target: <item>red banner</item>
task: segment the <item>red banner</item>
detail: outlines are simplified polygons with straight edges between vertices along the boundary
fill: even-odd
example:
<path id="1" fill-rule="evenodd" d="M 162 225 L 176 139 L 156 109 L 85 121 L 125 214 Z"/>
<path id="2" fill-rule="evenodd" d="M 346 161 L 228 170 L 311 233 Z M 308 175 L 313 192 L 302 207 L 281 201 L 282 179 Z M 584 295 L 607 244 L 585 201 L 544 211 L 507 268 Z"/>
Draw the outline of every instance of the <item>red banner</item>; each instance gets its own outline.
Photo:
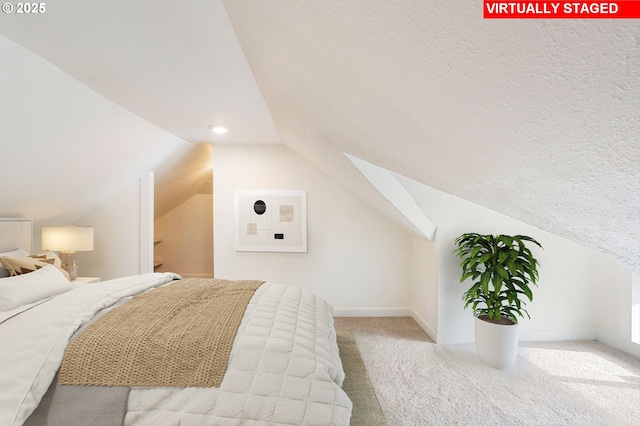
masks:
<path id="1" fill-rule="evenodd" d="M 640 1 L 632 0 L 623 0 L 610 2 L 582 1 L 496 1 L 484 0 L 484 19 L 491 19 L 640 19 Z"/>

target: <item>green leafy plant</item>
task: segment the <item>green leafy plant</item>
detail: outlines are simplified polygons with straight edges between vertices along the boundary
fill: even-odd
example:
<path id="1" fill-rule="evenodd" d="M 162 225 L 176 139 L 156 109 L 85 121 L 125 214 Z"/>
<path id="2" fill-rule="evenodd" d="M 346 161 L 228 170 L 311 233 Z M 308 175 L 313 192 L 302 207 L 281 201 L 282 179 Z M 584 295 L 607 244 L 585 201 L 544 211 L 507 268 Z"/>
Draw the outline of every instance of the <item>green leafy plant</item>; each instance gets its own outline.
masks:
<path id="1" fill-rule="evenodd" d="M 519 317 L 524 318 L 523 314 L 529 315 L 524 307 L 526 300 L 533 301 L 531 285 L 537 286 L 539 262 L 534 258 L 530 249 L 526 247 L 525 242 L 529 242 L 543 248 L 535 239 L 527 236 L 517 235 L 513 236 L 503 235 L 482 235 L 475 233 L 465 233 L 454 240 L 458 248 L 454 251 L 461 259 L 462 274 L 460 283 L 471 277 L 472 285 L 464 294 L 465 308 L 471 306 L 475 316 L 487 315 L 492 322 L 500 322 L 504 316 L 517 324 Z"/>

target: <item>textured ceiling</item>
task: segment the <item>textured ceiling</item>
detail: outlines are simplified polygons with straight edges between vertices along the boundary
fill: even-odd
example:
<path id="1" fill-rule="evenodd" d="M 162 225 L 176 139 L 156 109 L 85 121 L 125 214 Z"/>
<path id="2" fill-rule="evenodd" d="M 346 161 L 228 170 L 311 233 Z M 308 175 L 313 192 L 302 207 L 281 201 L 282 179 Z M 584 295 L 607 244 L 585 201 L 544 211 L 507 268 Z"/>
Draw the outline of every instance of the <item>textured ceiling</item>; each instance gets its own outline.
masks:
<path id="1" fill-rule="evenodd" d="M 234 0 L 225 2 L 226 9 L 284 142 L 347 186 L 355 184 L 339 156 L 344 151 L 423 183 L 611 254 L 639 272 L 640 268 L 640 26 L 636 20 L 483 20 L 481 1 L 279 1 Z"/>
<path id="2" fill-rule="evenodd" d="M 162 0 L 60 0 L 47 4 L 47 13 L 37 16 L 0 15 L 0 33 L 47 60 L 95 92 L 140 117 L 188 142 L 283 143 L 377 208 L 392 214 L 380 195 L 370 188 L 342 152 L 346 152 L 399 174 L 611 254 L 640 271 L 640 30 L 637 20 L 483 20 L 481 1 L 401 0 L 226 0 L 192 0 L 185 2 Z M 93 138 L 105 140 L 100 127 L 86 125 L 81 136 L 68 139 L 63 133 L 51 137 L 66 142 L 69 153 Z M 226 138 L 216 140 L 205 127 L 220 121 L 232 128 Z M 117 133 L 127 134 L 130 124 L 122 124 Z M 68 102 L 59 97 L 62 117 Z M 11 135 L 20 140 L 19 125 Z"/>

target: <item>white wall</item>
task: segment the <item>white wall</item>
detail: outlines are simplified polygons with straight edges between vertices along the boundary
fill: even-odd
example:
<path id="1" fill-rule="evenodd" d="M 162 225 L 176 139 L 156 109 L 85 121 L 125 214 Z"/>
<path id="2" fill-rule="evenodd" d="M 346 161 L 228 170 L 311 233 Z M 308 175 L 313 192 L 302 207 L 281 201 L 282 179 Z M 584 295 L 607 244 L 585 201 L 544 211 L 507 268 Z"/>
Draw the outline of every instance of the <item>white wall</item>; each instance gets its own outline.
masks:
<path id="1" fill-rule="evenodd" d="M 5 184 L 0 191 L 0 217 L 32 217 L 37 233 L 42 226 L 69 225 L 120 194 L 133 182 L 145 173 L 154 169 L 166 159 L 174 157 L 188 150 L 191 145 L 146 121 L 99 95 L 48 62 L 0 35 L 0 148 L 0 178 Z"/>
<path id="2" fill-rule="evenodd" d="M 596 289 L 592 268 L 594 264 L 590 250 L 575 243 L 559 238 L 533 227 L 518 222 L 465 201 L 465 208 L 452 215 L 450 222 L 439 228 L 437 237 L 439 274 L 439 320 L 438 343 L 460 343 L 473 341 L 473 331 L 472 310 L 463 310 L 462 296 L 468 285 L 459 283 L 460 273 L 459 258 L 451 252 L 455 250 L 454 239 L 465 232 L 477 232 L 483 234 L 526 234 L 538 240 L 544 248 L 530 247 L 541 264 L 539 286 L 533 290 L 534 300 L 525 307 L 532 318 L 520 319 L 520 340 L 588 339 L 596 339 L 596 318 L 593 312 L 593 294 Z"/>
<path id="3" fill-rule="evenodd" d="M 155 239 L 162 242 L 155 244 L 155 258 L 163 262 L 162 266 L 156 269 L 159 272 L 174 272 L 186 277 L 213 277 L 213 198 L 211 194 L 196 194 L 155 221 Z"/>
<path id="4" fill-rule="evenodd" d="M 526 306 L 532 319 L 520 320 L 520 340 L 601 339 L 606 343 L 630 353 L 638 353 L 638 346 L 631 343 L 631 274 L 617 260 L 588 248 L 462 199 L 447 194 L 396 174 L 398 179 L 414 197 L 423 210 L 438 227 L 436 237 L 438 273 L 437 343 L 460 343 L 473 341 L 473 323 L 471 310 L 463 310 L 462 295 L 467 286 L 459 283 L 460 274 L 459 260 L 453 252 L 455 248 L 454 239 L 464 232 L 519 234 L 529 235 L 538 240 L 545 250 L 534 248 L 533 252 L 541 263 L 539 286 L 534 289 L 534 300 Z"/>
<path id="5" fill-rule="evenodd" d="M 96 276 L 106 280 L 140 273 L 140 214 L 141 188 L 140 181 L 136 181 L 123 192 L 103 205 L 97 208 L 76 222 L 75 225 L 94 226 L 94 250 L 90 252 L 77 252 L 78 276 Z"/>
<path id="6" fill-rule="evenodd" d="M 240 279 L 249 278 L 294 285 L 311 290 L 331 303 L 339 315 L 370 315 L 409 314 L 409 295 L 411 240 L 407 233 L 366 205 L 289 149 L 281 145 L 257 146 L 236 146 L 214 145 L 214 269 L 217 278 Z M 234 189 L 307 190 L 308 233 L 308 253 L 236 252 L 234 248 Z"/>
<path id="7" fill-rule="evenodd" d="M 640 345 L 638 341 L 633 342 L 632 324 L 634 324 L 637 330 L 640 326 L 640 319 L 633 315 L 633 304 L 637 310 L 638 299 L 634 300 L 633 291 L 633 281 L 638 279 L 616 259 L 605 256 L 593 271 L 599 284 L 595 295 L 594 312 L 596 316 L 597 326 L 597 339 L 606 344 L 634 355 L 640 358 Z"/>
<path id="8" fill-rule="evenodd" d="M 410 300 L 412 312 L 412 316 L 435 342 L 437 338 L 438 322 L 438 296 L 437 245 L 433 242 L 425 239 L 413 238 L 412 243 L 411 278 Z"/>

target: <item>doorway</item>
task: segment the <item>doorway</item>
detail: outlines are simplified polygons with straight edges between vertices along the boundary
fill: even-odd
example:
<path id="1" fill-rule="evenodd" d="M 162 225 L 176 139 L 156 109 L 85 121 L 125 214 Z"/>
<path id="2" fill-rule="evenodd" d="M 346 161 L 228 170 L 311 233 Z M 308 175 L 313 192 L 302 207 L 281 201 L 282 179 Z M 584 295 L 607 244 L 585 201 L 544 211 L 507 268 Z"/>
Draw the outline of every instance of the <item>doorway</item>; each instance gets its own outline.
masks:
<path id="1" fill-rule="evenodd" d="M 156 173 L 154 207 L 154 270 L 158 272 L 173 272 L 185 277 L 196 277 L 209 278 L 213 277 L 213 192 L 212 144 L 194 144 L 181 158 L 175 159 L 160 171 Z"/>

